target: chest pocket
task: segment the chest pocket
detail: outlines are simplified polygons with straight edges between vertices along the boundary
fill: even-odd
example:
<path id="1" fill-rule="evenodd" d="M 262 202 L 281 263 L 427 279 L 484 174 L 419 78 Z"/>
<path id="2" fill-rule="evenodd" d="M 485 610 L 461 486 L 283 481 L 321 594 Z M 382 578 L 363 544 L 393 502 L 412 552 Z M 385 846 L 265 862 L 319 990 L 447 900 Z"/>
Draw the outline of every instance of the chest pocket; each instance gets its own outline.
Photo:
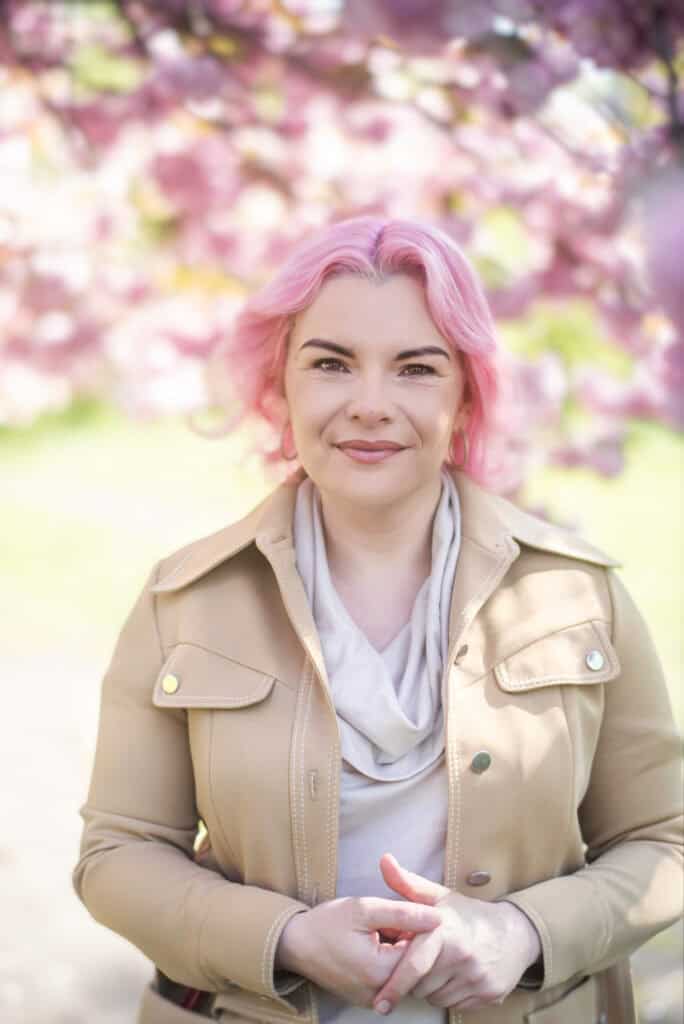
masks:
<path id="1" fill-rule="evenodd" d="M 538 804 L 548 807 L 551 801 L 563 813 L 557 824 L 561 835 L 566 835 L 565 821 L 575 816 L 590 783 L 592 766 L 601 731 L 605 702 L 605 684 L 611 686 L 620 674 L 619 658 L 611 642 L 607 623 L 602 620 L 589 620 L 563 628 L 536 640 L 498 662 L 494 667 L 494 676 L 499 689 L 507 695 L 507 704 L 517 728 L 515 757 L 525 766 L 520 770 L 528 786 L 534 770 Z"/>
<path id="2" fill-rule="evenodd" d="M 601 620 L 592 620 L 567 627 L 538 639 L 498 663 L 493 670 L 498 684 L 505 692 L 514 693 L 562 684 L 587 685 L 606 682 L 618 676 L 621 670 L 617 654 L 611 642 L 606 623 Z"/>
<path id="3" fill-rule="evenodd" d="M 252 867 L 249 851 L 266 848 L 268 828 L 276 828 L 289 835 L 289 775 L 290 733 L 297 693 L 273 675 L 192 643 L 180 643 L 171 649 L 154 683 L 152 704 L 165 711 L 185 711 L 197 806 L 224 874 L 238 880 L 249 879 Z"/>
<path id="4" fill-rule="evenodd" d="M 180 643 L 173 648 L 162 667 L 155 684 L 153 694 L 153 705 L 161 707 L 235 709 L 249 706 L 262 701 L 270 694 L 275 682 L 275 678 L 256 669 L 233 660 L 219 653 L 188 643 Z"/>

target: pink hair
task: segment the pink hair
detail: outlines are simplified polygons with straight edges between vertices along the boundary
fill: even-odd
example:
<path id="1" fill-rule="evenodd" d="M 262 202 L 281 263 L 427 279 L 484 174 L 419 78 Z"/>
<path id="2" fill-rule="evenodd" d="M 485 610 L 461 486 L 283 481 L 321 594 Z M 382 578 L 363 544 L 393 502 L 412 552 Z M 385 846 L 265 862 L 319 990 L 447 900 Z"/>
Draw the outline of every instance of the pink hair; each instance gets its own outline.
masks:
<path id="1" fill-rule="evenodd" d="M 339 274 L 356 274 L 378 283 L 393 274 L 407 273 L 422 282 L 426 305 L 437 328 L 454 352 L 460 353 L 466 381 L 465 394 L 472 401 L 468 427 L 468 456 L 466 462 L 459 431 L 451 438 L 449 460 L 482 485 L 493 481 L 489 442 L 494 433 L 500 376 L 497 365 L 500 352 L 494 322 L 482 287 L 473 268 L 455 241 L 436 226 L 415 220 L 360 216 L 332 223 L 297 245 L 275 277 L 248 298 L 238 315 L 226 343 L 214 352 L 206 371 L 210 393 L 218 395 L 214 374 L 224 375 L 242 408 L 230 422 L 228 431 L 251 413 L 279 429 L 281 425 L 273 400 L 281 391 L 289 337 L 295 316 L 311 304 L 326 279 Z M 280 447 L 274 450 L 258 448 L 266 465 L 284 460 Z"/>

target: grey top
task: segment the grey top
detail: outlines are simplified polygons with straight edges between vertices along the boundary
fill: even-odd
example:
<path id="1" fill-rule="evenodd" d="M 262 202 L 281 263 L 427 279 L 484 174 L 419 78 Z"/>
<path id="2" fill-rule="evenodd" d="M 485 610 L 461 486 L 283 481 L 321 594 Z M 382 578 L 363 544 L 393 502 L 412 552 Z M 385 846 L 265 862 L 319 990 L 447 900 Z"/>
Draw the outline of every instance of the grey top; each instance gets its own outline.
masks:
<path id="1" fill-rule="evenodd" d="M 329 573 L 318 491 L 308 476 L 298 485 L 294 529 L 297 565 L 309 599 L 320 638 L 342 740 L 342 764 L 337 896 L 375 896 L 401 898 L 384 884 L 378 863 L 383 852 L 392 852 L 404 867 L 442 883 L 448 802 L 441 692 L 442 666 L 447 655 L 449 603 L 460 544 L 460 511 L 457 491 L 449 474 L 442 473 L 443 487 L 433 523 L 431 571 L 415 599 L 410 621 L 380 653 L 351 618 L 335 589 Z M 320 1024 L 375 1024 L 379 1018 L 374 1011 L 349 1004 L 318 987 Z M 446 1024 L 447 1011 L 407 995 L 391 1015 L 395 1024 Z"/>

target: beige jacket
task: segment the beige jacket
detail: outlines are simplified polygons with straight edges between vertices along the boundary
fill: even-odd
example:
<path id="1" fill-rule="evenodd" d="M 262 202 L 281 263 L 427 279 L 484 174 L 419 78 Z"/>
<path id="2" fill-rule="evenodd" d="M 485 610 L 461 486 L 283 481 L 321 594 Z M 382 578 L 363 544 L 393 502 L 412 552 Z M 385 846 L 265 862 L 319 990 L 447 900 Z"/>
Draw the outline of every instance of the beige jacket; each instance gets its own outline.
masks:
<path id="1" fill-rule="evenodd" d="M 317 632 L 296 566 L 292 532 L 296 477 L 292 476 L 238 522 L 182 548 L 156 564 L 125 622 L 103 682 L 99 731 L 74 887 L 93 917 L 137 945 L 170 979 L 217 993 L 212 1011 L 222 1022 L 318 1022 L 314 990 L 307 980 L 274 971 L 274 955 L 281 931 L 292 915 L 335 896 L 340 758 L 339 735 Z M 540 990 L 516 989 L 501 1005 L 475 1011 L 449 1011 L 449 1024 L 632 1024 L 634 1013 L 628 955 L 682 914 L 682 804 L 681 749 L 660 664 L 643 620 L 614 570 L 617 563 L 575 535 L 535 518 L 452 470 L 461 500 L 463 537 L 450 608 L 450 647 L 443 680 L 449 789 L 444 885 L 473 898 L 511 900 L 531 918 L 541 935 L 545 972 Z M 149 989 L 140 1021 L 200 1021 L 197 1015 L 161 999 Z M 211 847 L 208 861 L 194 859 L 199 818 L 206 824 Z"/>

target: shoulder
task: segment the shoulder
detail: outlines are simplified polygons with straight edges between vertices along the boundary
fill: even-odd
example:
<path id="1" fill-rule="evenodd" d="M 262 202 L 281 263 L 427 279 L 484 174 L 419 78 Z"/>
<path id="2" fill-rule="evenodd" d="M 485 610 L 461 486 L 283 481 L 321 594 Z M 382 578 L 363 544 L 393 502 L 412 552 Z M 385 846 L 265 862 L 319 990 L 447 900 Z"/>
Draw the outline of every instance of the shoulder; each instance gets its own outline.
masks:
<path id="1" fill-rule="evenodd" d="M 260 514 L 265 499 L 240 518 L 216 531 L 195 539 L 164 556 L 157 563 L 153 581 L 150 587 L 151 593 L 160 593 L 176 590 L 203 576 L 215 567 L 249 546 L 255 539 Z"/>
<path id="2" fill-rule="evenodd" d="M 254 545 L 262 552 L 282 543 L 292 543 L 292 523 L 298 486 L 302 479 L 302 474 L 295 472 L 269 492 L 241 518 L 215 532 L 202 537 L 178 549 L 157 563 L 157 578 L 151 589 L 155 593 L 176 591 L 200 579 L 222 563 L 230 560 L 240 552 Z M 261 563 L 247 560 L 251 567 Z"/>
<path id="3" fill-rule="evenodd" d="M 508 651 L 518 649 L 553 634 L 561 638 L 572 628 L 578 640 L 593 632 L 588 623 L 600 622 L 599 630 L 611 632 L 614 618 L 613 597 L 610 579 L 620 564 L 618 560 L 578 533 L 529 512 L 509 500 L 470 483 L 458 488 L 462 497 L 463 537 L 468 543 L 467 553 L 468 563 L 496 568 L 507 562 L 507 569 L 489 599 L 485 616 L 492 635 L 497 637 L 497 649 Z"/>
<path id="4" fill-rule="evenodd" d="M 604 567 L 617 567 L 621 563 L 577 532 L 554 523 L 527 511 L 513 501 L 486 489 L 458 470 L 453 477 L 458 491 L 461 509 L 462 531 L 464 535 L 484 548 L 496 549 L 509 539 L 513 539 L 523 548 L 576 560 Z"/>
<path id="5" fill-rule="evenodd" d="M 492 496 L 502 518 L 507 525 L 512 536 L 527 549 L 563 559 L 567 559 L 605 568 L 615 568 L 621 566 L 621 562 L 579 533 L 526 511 L 512 502 L 499 496 Z"/>

